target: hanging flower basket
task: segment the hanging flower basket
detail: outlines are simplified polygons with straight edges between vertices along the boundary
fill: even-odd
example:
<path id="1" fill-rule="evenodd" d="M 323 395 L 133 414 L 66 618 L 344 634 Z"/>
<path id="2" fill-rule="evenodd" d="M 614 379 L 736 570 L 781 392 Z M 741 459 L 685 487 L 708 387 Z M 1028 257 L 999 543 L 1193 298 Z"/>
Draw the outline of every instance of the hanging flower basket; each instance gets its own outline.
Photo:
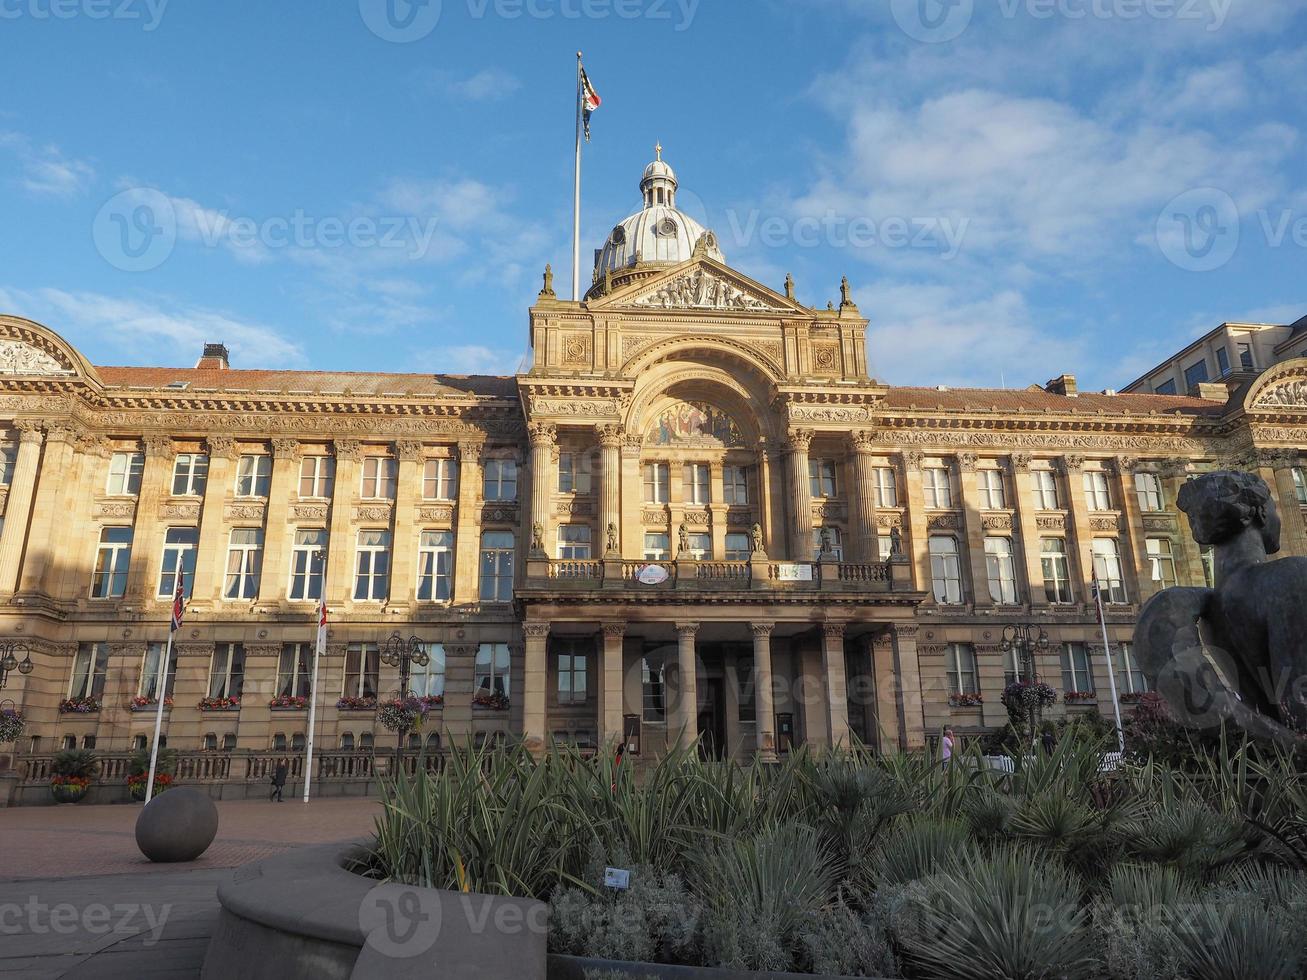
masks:
<path id="1" fill-rule="evenodd" d="M 201 711 L 238 711 L 240 706 L 239 698 L 233 697 L 205 697 L 200 700 L 198 706 Z"/>
<path id="2" fill-rule="evenodd" d="M 88 777 L 56 775 L 51 777 L 51 791 L 56 803 L 76 803 L 85 797 L 89 789 L 90 781 Z"/>
<path id="3" fill-rule="evenodd" d="M 343 711 L 364 712 L 377 710 L 378 704 L 376 697 L 367 696 L 365 697 L 341 697 L 336 703 L 336 709 Z"/>
<path id="4" fill-rule="evenodd" d="M 949 700 L 950 706 L 963 708 L 968 707 L 978 707 L 983 705 L 984 701 L 983 696 L 978 693 L 956 693 L 950 695 Z"/>
<path id="5" fill-rule="evenodd" d="M 131 711 L 136 712 L 140 712 L 153 710 L 157 708 L 158 702 L 157 698 L 152 698 L 141 696 L 137 696 L 132 699 L 129 706 Z M 164 707 L 169 708 L 173 706 L 173 698 L 170 696 L 164 699 Z"/>
<path id="6" fill-rule="evenodd" d="M 395 732 L 413 731 L 420 728 L 423 719 L 429 707 L 423 698 L 411 697 L 386 702 L 378 708 L 377 719 L 388 731 Z"/>
<path id="7" fill-rule="evenodd" d="M 1041 682 L 1030 682 L 1020 681 L 1005 687 L 1001 701 L 1014 723 L 1026 722 L 1030 714 L 1040 715 L 1047 708 L 1056 703 L 1057 693 L 1054 688 Z"/>
<path id="8" fill-rule="evenodd" d="M 59 705 L 60 714 L 86 714 L 99 712 L 101 708 L 101 702 L 96 697 L 81 697 L 62 700 Z"/>
<path id="9" fill-rule="evenodd" d="M 128 777 L 127 783 L 132 799 L 138 802 L 144 801 L 146 794 L 146 788 L 148 781 L 148 772 Z M 154 796 L 170 788 L 174 782 L 174 777 L 166 773 L 156 773 L 154 784 Z"/>
<path id="10" fill-rule="evenodd" d="M 269 703 L 270 708 L 277 710 L 302 710 L 306 708 L 307 704 L 307 698 L 302 696 L 281 695 L 271 699 Z"/>
<path id="11" fill-rule="evenodd" d="M 15 742 L 25 733 L 25 722 L 21 712 L 13 709 L 5 709 L 0 712 L 0 743 Z"/>

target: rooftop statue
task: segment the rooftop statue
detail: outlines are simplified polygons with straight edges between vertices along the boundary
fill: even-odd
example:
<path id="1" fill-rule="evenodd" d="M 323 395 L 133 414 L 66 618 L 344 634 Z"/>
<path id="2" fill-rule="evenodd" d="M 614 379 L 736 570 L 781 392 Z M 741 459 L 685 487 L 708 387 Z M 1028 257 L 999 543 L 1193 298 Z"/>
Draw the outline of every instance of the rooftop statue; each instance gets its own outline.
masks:
<path id="1" fill-rule="evenodd" d="M 1193 536 L 1200 545 L 1214 547 L 1214 588 L 1171 587 L 1153 597 L 1144 607 L 1135 634 L 1135 653 L 1141 670 L 1166 699 L 1177 719 L 1192 727 L 1211 728 L 1225 721 L 1289 747 L 1301 742 L 1295 732 L 1307 732 L 1307 556 L 1268 560 L 1280 547 L 1280 519 L 1269 488 L 1256 474 L 1225 471 L 1204 475 L 1181 486 L 1177 505 L 1189 518 Z"/>

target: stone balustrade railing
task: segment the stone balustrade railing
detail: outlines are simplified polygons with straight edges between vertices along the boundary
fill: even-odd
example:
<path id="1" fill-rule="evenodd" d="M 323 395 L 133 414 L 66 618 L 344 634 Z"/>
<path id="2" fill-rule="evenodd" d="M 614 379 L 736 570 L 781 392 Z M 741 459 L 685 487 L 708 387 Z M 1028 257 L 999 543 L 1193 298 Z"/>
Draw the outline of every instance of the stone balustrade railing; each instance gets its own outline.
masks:
<path id="1" fill-rule="evenodd" d="M 820 561 L 783 562 L 756 556 L 746 561 L 697 561 L 690 559 L 643 561 L 624 559 L 589 560 L 533 558 L 528 561 L 524 590 L 558 590 L 576 592 L 617 589 L 630 591 L 671 590 L 751 591 L 769 589 L 787 591 L 913 591 L 911 564 L 903 556 L 882 562 L 843 562 L 830 557 Z"/>

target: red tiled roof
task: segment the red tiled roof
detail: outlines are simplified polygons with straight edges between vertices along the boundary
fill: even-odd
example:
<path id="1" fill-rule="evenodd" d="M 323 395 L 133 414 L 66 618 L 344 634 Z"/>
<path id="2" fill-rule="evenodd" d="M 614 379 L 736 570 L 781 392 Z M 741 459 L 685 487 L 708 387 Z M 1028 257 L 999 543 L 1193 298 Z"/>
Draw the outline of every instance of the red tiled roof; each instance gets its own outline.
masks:
<path id="1" fill-rule="evenodd" d="M 96 367 L 107 387 L 163 389 L 172 383 L 187 382 L 191 391 L 202 390 L 233 392 L 286 393 L 316 395 L 339 395 L 348 392 L 355 396 L 514 397 L 517 391 L 514 377 L 299 371 L 197 369 L 150 367 Z"/>
<path id="2" fill-rule="evenodd" d="M 1189 415 L 1212 415 L 1224 412 L 1224 404 L 1194 397 L 1144 394 L 1122 394 L 1110 395 L 1083 392 L 1074 397 L 1053 394 L 1041 389 L 995 389 L 965 388 L 940 390 L 926 387 L 890 387 L 882 404 L 887 409 L 912 410 L 1031 412 L 1046 412 L 1056 414 L 1144 414 L 1163 413 Z"/>

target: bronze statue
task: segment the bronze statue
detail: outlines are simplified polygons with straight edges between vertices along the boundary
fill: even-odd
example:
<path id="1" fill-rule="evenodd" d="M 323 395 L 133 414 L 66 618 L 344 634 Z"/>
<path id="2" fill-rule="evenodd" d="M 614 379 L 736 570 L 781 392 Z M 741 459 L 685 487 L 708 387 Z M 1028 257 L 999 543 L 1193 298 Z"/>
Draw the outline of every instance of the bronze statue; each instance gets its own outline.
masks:
<path id="1" fill-rule="evenodd" d="M 1270 490 L 1256 474 L 1225 471 L 1204 475 L 1181 486 L 1177 506 L 1188 516 L 1195 541 L 1214 548 L 1214 588 L 1174 587 L 1157 594 L 1144 606 L 1135 634 L 1135 655 L 1140 668 L 1167 700 L 1177 719 L 1193 727 L 1212 727 L 1226 720 L 1251 733 L 1289 746 L 1300 742 L 1293 730 L 1307 732 L 1307 556 L 1267 560 L 1280 549 L 1280 519 Z"/>

